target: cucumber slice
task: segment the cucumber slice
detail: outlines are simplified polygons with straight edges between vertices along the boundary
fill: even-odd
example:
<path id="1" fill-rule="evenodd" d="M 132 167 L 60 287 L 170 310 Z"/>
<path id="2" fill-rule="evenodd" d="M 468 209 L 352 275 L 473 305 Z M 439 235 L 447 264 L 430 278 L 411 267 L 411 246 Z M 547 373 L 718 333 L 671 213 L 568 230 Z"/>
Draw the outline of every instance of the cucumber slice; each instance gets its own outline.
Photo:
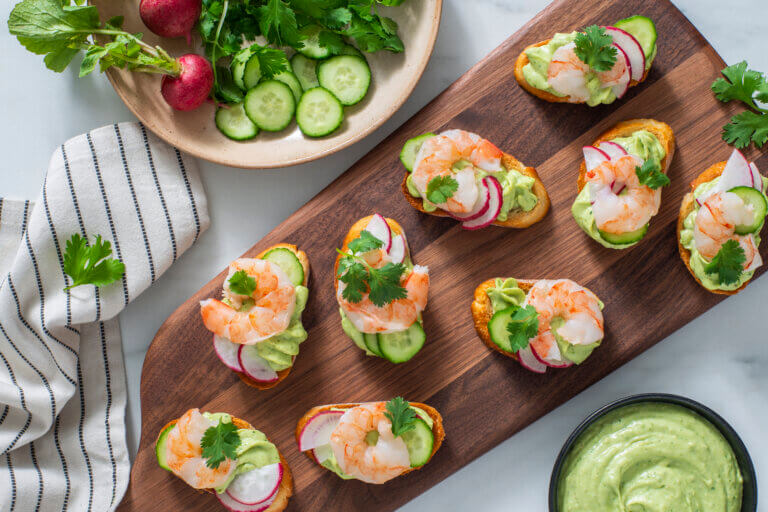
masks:
<path id="1" fill-rule="evenodd" d="M 243 91 L 247 91 L 244 82 L 244 76 L 246 64 L 250 60 L 252 53 L 249 47 L 241 49 L 233 58 L 231 66 L 230 66 L 232 74 L 233 80 L 238 87 Z"/>
<path id="2" fill-rule="evenodd" d="M 403 440 L 408 451 L 411 465 L 414 468 L 422 466 L 427 463 L 432 454 L 434 443 L 434 436 L 432 430 L 424 420 L 420 418 L 415 421 L 415 428 L 414 428 L 400 435 Z"/>
<path id="3" fill-rule="evenodd" d="M 303 266 L 294 252 L 288 248 L 278 247 L 267 252 L 262 259 L 278 265 L 288 276 L 292 283 L 296 286 L 304 284 L 305 275 Z"/>
<path id="4" fill-rule="evenodd" d="M 288 126 L 293 118 L 297 106 L 291 89 L 284 83 L 274 80 L 266 80 L 249 90 L 245 97 L 244 106 L 246 114 L 261 130 L 273 132 L 282 130 Z"/>
<path id="5" fill-rule="evenodd" d="M 380 350 L 378 335 L 370 333 L 363 333 L 363 337 L 365 344 L 369 351 L 375 354 L 376 356 L 383 357 L 382 353 Z"/>
<path id="6" fill-rule="evenodd" d="M 359 57 L 364 58 L 364 54 L 360 50 L 353 46 L 349 44 L 345 44 L 342 48 L 338 55 L 350 55 Z"/>
<path id="7" fill-rule="evenodd" d="M 757 232 L 761 229 L 768 210 L 768 204 L 764 195 L 762 192 L 752 187 L 742 186 L 731 188 L 728 192 L 736 194 L 743 200 L 745 204 L 752 207 L 754 215 L 752 223 L 748 224 L 735 225 L 735 233 L 739 235 L 744 235 Z"/>
<path id="8" fill-rule="evenodd" d="M 400 159 L 405 168 L 410 172 L 413 170 L 413 166 L 419 151 L 424 141 L 436 135 L 431 132 L 409 139 L 404 145 L 400 154 Z"/>
<path id="9" fill-rule="evenodd" d="M 306 57 L 313 59 L 323 59 L 329 57 L 331 53 L 330 49 L 319 44 L 319 33 L 321 32 L 322 28 L 316 25 L 311 25 L 304 28 L 300 31 L 300 35 L 304 37 L 302 40 L 303 47 L 297 50 Z"/>
<path id="10" fill-rule="evenodd" d="M 614 27 L 619 28 L 633 35 L 639 42 L 647 59 L 651 58 L 656 44 L 657 36 L 656 28 L 654 22 L 649 18 L 641 15 L 637 15 L 619 21 L 613 24 Z"/>
<path id="11" fill-rule="evenodd" d="M 243 86 L 243 90 L 248 90 L 256 86 L 261 79 L 262 75 L 260 67 L 260 63 L 258 55 L 253 54 L 248 60 L 243 69 L 243 75 L 242 80 Z"/>
<path id="12" fill-rule="evenodd" d="M 317 87 L 304 92 L 297 108 L 296 116 L 299 127 L 304 134 L 310 137 L 321 137 L 329 134 L 338 129 L 343 120 L 343 106 L 335 96 L 327 90 L 321 87 Z"/>
<path id="13" fill-rule="evenodd" d="M 517 306 L 511 306 L 495 313 L 488 323 L 488 329 L 491 340 L 502 350 L 509 353 L 513 353 L 512 347 L 509 338 L 509 334 L 507 330 L 507 325 L 510 323 L 512 315 L 520 308 Z"/>
<path id="14" fill-rule="evenodd" d="M 371 72 L 366 60 L 360 57 L 347 55 L 339 55 L 320 63 L 317 68 L 318 79 L 321 86 L 327 89 L 336 96 L 343 105 L 354 105 L 363 99 L 367 93 L 371 80 Z"/>
<path id="15" fill-rule="evenodd" d="M 243 103 L 239 103 L 228 107 L 221 107 L 217 108 L 215 116 L 215 123 L 220 132 L 229 138 L 234 140 L 241 141 L 252 139 L 258 134 L 259 130 L 255 123 L 252 122 L 245 113 Z"/>
<path id="16" fill-rule="evenodd" d="M 281 82 L 286 84 L 291 90 L 294 96 L 295 102 L 296 100 L 297 105 L 303 93 L 303 89 L 298 79 L 294 73 L 290 71 L 283 71 L 273 76 L 273 79 Z"/>
<path id="17" fill-rule="evenodd" d="M 296 76 L 303 90 L 308 90 L 319 86 L 319 82 L 316 73 L 317 61 L 308 58 L 300 53 L 296 53 L 291 59 L 291 65 L 293 72 Z"/>
<path id="18" fill-rule="evenodd" d="M 407 330 L 393 333 L 378 334 L 378 343 L 382 356 L 393 363 L 402 363 L 409 360 L 418 353 L 425 343 L 426 337 L 424 330 L 419 322 L 415 322 Z"/>
<path id="19" fill-rule="evenodd" d="M 167 463 L 166 456 L 166 448 L 167 437 L 170 431 L 175 427 L 175 423 L 165 428 L 160 434 L 156 443 L 155 450 L 157 461 L 159 466 L 167 471 L 171 471 Z"/>
<path id="20" fill-rule="evenodd" d="M 616 245 L 628 245 L 636 243 L 642 239 L 647 232 L 649 224 L 647 224 L 637 230 L 620 234 L 614 234 L 599 230 L 600 236 L 607 242 Z"/>

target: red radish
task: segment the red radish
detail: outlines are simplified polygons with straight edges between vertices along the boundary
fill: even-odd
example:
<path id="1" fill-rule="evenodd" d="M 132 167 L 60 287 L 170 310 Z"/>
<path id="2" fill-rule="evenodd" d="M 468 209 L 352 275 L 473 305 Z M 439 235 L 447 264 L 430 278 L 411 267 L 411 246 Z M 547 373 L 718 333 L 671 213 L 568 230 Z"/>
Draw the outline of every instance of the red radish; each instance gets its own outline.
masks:
<path id="1" fill-rule="evenodd" d="M 583 152 L 587 171 L 590 171 L 602 163 L 606 161 L 610 160 L 609 155 L 604 151 L 593 146 L 583 146 Z"/>
<path id="2" fill-rule="evenodd" d="M 268 509 L 278 494 L 276 493 L 265 502 L 255 505 L 244 505 L 235 500 L 228 494 L 225 492 L 220 494 L 216 492 L 216 497 L 225 508 L 231 512 L 262 512 Z"/>
<path id="3" fill-rule="evenodd" d="M 613 142 L 608 141 L 600 142 L 597 148 L 602 151 L 612 160 L 617 159 L 628 154 L 626 150 L 620 144 Z"/>
<path id="4" fill-rule="evenodd" d="M 519 360 L 520 364 L 525 368 L 533 372 L 542 374 L 546 372 L 547 366 L 536 359 L 529 344 L 529 346 L 519 350 L 517 353 Z"/>
<path id="5" fill-rule="evenodd" d="M 613 46 L 617 48 L 618 52 L 617 59 L 624 58 L 626 65 L 626 69 L 620 78 L 610 84 L 606 83 L 605 85 L 612 85 L 612 88 L 617 98 L 622 98 L 628 90 L 631 81 L 632 67 L 630 60 L 626 53 L 621 46 L 614 43 Z"/>
<path id="6" fill-rule="evenodd" d="M 283 471 L 282 464 L 280 462 L 254 469 L 237 475 L 227 487 L 226 492 L 230 497 L 241 504 L 250 506 L 261 505 L 274 496 L 277 492 L 283 477 Z"/>
<path id="7" fill-rule="evenodd" d="M 473 210 L 465 215 L 446 212 L 453 218 L 462 222 L 476 219 L 486 213 L 489 207 L 490 201 L 490 191 L 483 180 L 480 187 L 479 196 L 475 203 Z"/>
<path id="8" fill-rule="evenodd" d="M 252 379 L 259 382 L 273 382 L 278 379 L 278 375 L 258 353 L 255 345 L 242 345 L 238 353 L 239 362 L 245 374 Z"/>
<path id="9" fill-rule="evenodd" d="M 391 246 L 392 240 L 392 234 L 391 229 L 385 218 L 377 213 L 372 216 L 372 218 L 364 229 L 369 232 L 376 238 L 383 242 L 383 249 L 388 252 Z"/>
<path id="10" fill-rule="evenodd" d="M 486 176 L 483 181 L 490 193 L 489 205 L 486 213 L 475 219 L 462 222 L 462 228 L 469 230 L 474 230 L 483 228 L 493 223 L 499 214 L 503 203 L 503 193 L 501 185 L 495 177 L 491 176 Z"/>
<path id="11" fill-rule="evenodd" d="M 399 263 L 403 262 L 407 253 L 407 249 L 406 244 L 405 237 L 401 235 L 398 235 L 394 237 L 393 236 L 391 246 L 389 251 L 389 255 L 393 263 Z"/>
<path id="12" fill-rule="evenodd" d="M 344 412 L 340 411 L 325 410 L 318 413 L 308 420 L 300 433 L 298 442 L 300 451 L 308 451 L 330 443 L 331 434 L 338 424 L 340 419 Z"/>
<path id="13" fill-rule="evenodd" d="M 760 173 L 755 163 L 753 161 L 750 165 L 750 170 L 752 174 L 753 188 L 755 188 L 762 191 L 763 187 L 762 175 Z"/>
<path id="14" fill-rule="evenodd" d="M 744 155 L 738 149 L 734 149 L 725 166 L 716 187 L 717 191 L 727 191 L 738 186 L 747 186 L 752 187 L 754 181 L 752 175 L 752 170 L 750 164 Z"/>
<path id="15" fill-rule="evenodd" d="M 624 51 L 627 56 L 631 66 L 631 79 L 635 81 L 640 81 L 645 73 L 646 61 L 646 57 L 641 45 L 633 35 L 621 29 L 614 27 L 603 27 L 608 35 L 612 37 L 614 43 Z"/>
<path id="16" fill-rule="evenodd" d="M 154 33 L 162 37 L 186 37 L 188 44 L 192 44 L 191 32 L 200 15 L 202 6 L 201 0 L 141 0 L 139 7 L 140 16 L 145 25 Z"/>
<path id="17" fill-rule="evenodd" d="M 161 84 L 161 92 L 165 100 L 172 108 L 182 111 L 192 110 L 200 106 L 209 97 L 214 81 L 213 71 L 208 60 L 198 54 L 187 54 L 177 58 L 181 67 L 180 76 L 164 75 Z"/>
<path id="18" fill-rule="evenodd" d="M 762 265 L 763 261 L 759 253 L 760 252 L 756 252 L 752 260 L 752 261 L 748 267 L 743 270 L 748 271 L 752 271 L 756 269 Z M 751 236 L 754 238 L 754 235 L 748 235 Z"/>
<path id="19" fill-rule="evenodd" d="M 242 366 L 240 364 L 238 355 L 241 345 L 214 334 L 213 339 L 214 350 L 222 362 L 229 368 L 237 372 L 243 372 Z"/>
<path id="20" fill-rule="evenodd" d="M 549 351 L 546 357 L 540 356 L 536 350 L 535 346 L 531 345 L 530 344 L 531 352 L 536 359 L 541 363 L 549 367 L 556 368 L 566 368 L 572 366 L 573 363 L 562 357 L 562 356 L 556 343 Z"/>

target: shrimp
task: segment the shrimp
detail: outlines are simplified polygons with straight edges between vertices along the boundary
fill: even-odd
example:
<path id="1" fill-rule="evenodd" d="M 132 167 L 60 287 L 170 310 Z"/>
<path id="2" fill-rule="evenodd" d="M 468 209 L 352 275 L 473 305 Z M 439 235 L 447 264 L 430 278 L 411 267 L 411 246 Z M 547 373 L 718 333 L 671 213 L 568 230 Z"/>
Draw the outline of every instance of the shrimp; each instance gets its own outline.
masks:
<path id="1" fill-rule="evenodd" d="M 376 306 L 370 299 L 368 294 L 364 294 L 361 301 L 356 303 L 349 302 L 343 297 L 342 293 L 346 285 L 342 282 L 338 281 L 337 300 L 348 318 L 359 331 L 365 333 L 383 333 L 398 332 L 407 329 L 418 320 L 420 313 L 426 308 L 429 282 L 428 268 L 416 265 L 412 271 L 401 283 L 407 293 L 406 298 L 393 301 L 383 306 Z"/>
<path id="2" fill-rule="evenodd" d="M 587 76 L 590 72 L 589 66 L 579 59 L 575 51 L 576 44 L 572 42 L 558 48 L 553 54 L 548 70 L 548 84 L 559 93 L 569 96 L 571 102 L 586 102 L 591 96 L 587 83 Z M 619 55 L 611 69 L 603 72 L 597 72 L 597 76 L 603 88 L 611 87 L 619 85 L 624 86 L 630 80 L 626 59 Z"/>
<path id="3" fill-rule="evenodd" d="M 472 211 L 477 201 L 482 200 L 476 178 L 476 167 L 490 173 L 503 170 L 501 162 L 503 152 L 491 142 L 473 133 L 462 130 L 452 129 L 426 140 L 420 149 L 415 162 L 412 175 L 413 182 L 422 197 L 426 197 L 427 186 L 432 179 L 441 176 L 451 176 L 458 184 L 458 188 L 446 202 L 436 206 L 453 213 L 464 214 Z"/>
<path id="4" fill-rule="evenodd" d="M 394 436 L 391 429 L 392 425 L 385 415 L 386 407 L 385 402 L 367 403 L 348 409 L 341 417 L 338 424 L 331 434 L 330 445 L 341 469 L 345 473 L 367 483 L 380 484 L 398 476 L 410 468 L 410 457 L 406 446 L 402 438 Z"/>
<path id="5" fill-rule="evenodd" d="M 590 291 L 568 279 L 558 280 L 538 280 L 527 293 L 524 305 L 531 305 L 537 310 L 539 325 L 537 335 L 530 339 L 530 344 L 541 358 L 562 359 L 553 331 L 552 320 L 558 318 L 564 322 L 556 329 L 559 336 L 573 345 L 588 345 L 601 340 L 604 336 L 604 322 L 599 299 Z"/>
<path id="6" fill-rule="evenodd" d="M 295 307 L 295 287 L 285 272 L 277 265 L 266 260 L 247 258 L 240 258 L 231 263 L 223 292 L 224 301 L 211 299 L 201 301 L 201 311 L 203 322 L 208 330 L 235 343 L 249 345 L 265 340 L 284 331 L 288 326 Z M 248 275 L 256 280 L 256 288 L 251 296 L 240 295 L 231 290 L 228 280 L 236 271 L 244 270 Z"/>
<path id="7" fill-rule="evenodd" d="M 236 468 L 236 462 L 227 458 L 216 468 L 211 468 L 206 465 L 206 461 L 202 456 L 201 440 L 206 430 L 216 424 L 202 415 L 198 409 L 190 409 L 178 420 L 175 427 L 167 434 L 166 451 L 166 461 L 172 472 L 181 478 L 189 485 L 197 489 L 220 487 L 226 483 Z"/>
<path id="8" fill-rule="evenodd" d="M 743 265 L 744 270 L 753 270 L 761 265 L 762 261 L 753 234 L 745 235 L 739 235 L 735 233 L 735 226 L 739 224 L 751 224 L 754 220 L 754 212 L 752 206 L 746 204 L 737 194 L 722 191 L 710 195 L 704 202 L 696 214 L 694 225 L 694 241 L 697 249 L 702 256 L 709 260 L 715 257 L 724 243 L 729 240 L 735 240 L 744 250 L 746 259 Z"/>
<path id="9" fill-rule="evenodd" d="M 642 165 L 642 161 L 633 155 L 626 155 L 617 159 L 605 161 L 586 173 L 586 179 L 590 188 L 590 195 L 593 202 L 592 209 L 598 229 L 613 234 L 620 234 L 635 231 L 643 227 L 658 212 L 661 202 L 661 189 L 653 189 L 640 183 L 636 173 L 636 167 Z"/>

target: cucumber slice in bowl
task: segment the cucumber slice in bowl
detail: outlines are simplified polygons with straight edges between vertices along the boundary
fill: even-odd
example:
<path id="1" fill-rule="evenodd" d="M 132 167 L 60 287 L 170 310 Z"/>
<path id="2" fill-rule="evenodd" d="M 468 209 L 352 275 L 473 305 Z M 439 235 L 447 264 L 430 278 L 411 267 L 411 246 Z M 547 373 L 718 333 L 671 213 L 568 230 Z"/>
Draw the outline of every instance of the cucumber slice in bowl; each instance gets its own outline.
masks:
<path id="1" fill-rule="evenodd" d="M 155 450 L 156 455 L 159 466 L 167 471 L 171 471 L 167 463 L 166 456 L 166 449 L 167 437 L 171 430 L 175 429 L 175 423 L 167 427 L 161 432 L 156 443 Z"/>
<path id="2" fill-rule="evenodd" d="M 307 90 L 319 86 L 319 82 L 316 73 L 317 61 L 308 58 L 300 53 L 296 53 L 291 59 L 290 63 L 293 71 L 300 83 L 303 90 Z"/>
<path id="3" fill-rule="evenodd" d="M 419 418 L 415 420 L 415 428 L 414 428 L 400 435 L 403 440 L 408 450 L 411 467 L 415 468 L 420 467 L 427 463 L 431 457 L 434 445 L 434 436 L 432 430 L 423 419 Z"/>
<path id="4" fill-rule="evenodd" d="M 304 268 L 294 252 L 284 247 L 277 247 L 267 252 L 261 259 L 269 261 L 278 265 L 288 276 L 292 283 L 296 286 L 303 284 L 305 277 Z"/>
<path id="5" fill-rule="evenodd" d="M 288 126 L 293 118 L 296 108 L 294 96 L 290 88 L 284 83 L 274 80 L 266 80 L 249 90 L 245 97 L 244 108 L 247 115 L 261 130 L 274 132 L 283 130 Z"/>
<path id="6" fill-rule="evenodd" d="M 218 107 L 215 116 L 215 122 L 219 131 L 227 137 L 234 140 L 241 141 L 252 139 L 259 133 L 259 128 L 247 116 L 244 109 L 243 102 L 225 107 Z"/>
<path id="7" fill-rule="evenodd" d="M 435 136 L 435 134 L 431 132 L 409 139 L 404 145 L 400 154 L 400 159 L 405 168 L 410 172 L 412 172 L 416 159 L 422 145 L 426 140 Z"/>
<path id="8" fill-rule="evenodd" d="M 339 55 L 350 55 L 359 57 L 364 58 L 364 54 L 360 50 L 353 46 L 349 44 L 345 44 L 339 53 Z"/>
<path id="9" fill-rule="evenodd" d="M 319 35 L 322 29 L 320 26 L 314 25 L 310 25 L 300 30 L 299 34 L 303 37 L 302 41 L 303 45 L 298 51 L 305 56 L 312 59 L 323 59 L 329 57 L 331 54 L 330 48 L 320 45 L 319 40 Z"/>
<path id="10" fill-rule="evenodd" d="M 378 334 L 378 347 L 382 356 L 392 363 L 402 363 L 408 361 L 420 351 L 424 344 L 426 339 L 426 335 L 420 323 L 415 321 L 407 330 L 393 333 Z"/>
<path id="11" fill-rule="evenodd" d="M 329 91 L 321 87 L 317 87 L 304 92 L 298 106 L 296 116 L 299 127 L 304 134 L 310 137 L 320 137 L 328 135 L 338 129 L 343 120 L 343 107 L 339 100 Z"/>
<path id="12" fill-rule="evenodd" d="M 731 188 L 728 192 L 738 195 L 746 205 L 752 208 L 753 214 L 753 221 L 748 224 L 740 224 L 735 226 L 735 233 L 739 235 L 745 235 L 759 231 L 763 225 L 768 209 L 768 204 L 764 195 L 762 192 L 752 187 L 742 186 Z"/>
<path id="13" fill-rule="evenodd" d="M 637 15 L 616 22 L 612 25 L 629 33 L 637 39 L 641 46 L 646 58 L 646 66 L 649 59 L 652 57 L 657 38 L 657 32 L 654 22 L 649 18 L 641 15 Z"/>
<path id="14" fill-rule="evenodd" d="M 598 230 L 602 239 L 611 244 L 618 245 L 629 245 L 637 243 L 644 237 L 648 230 L 649 224 L 647 224 L 639 229 L 634 231 L 618 234 L 611 233 L 600 230 Z"/>
<path id="15" fill-rule="evenodd" d="M 318 79 L 321 86 L 333 93 L 343 105 L 354 105 L 363 99 L 367 93 L 371 80 L 371 72 L 366 60 L 360 57 L 348 55 L 340 55 L 329 59 L 320 63 L 317 68 Z"/>
<path id="16" fill-rule="evenodd" d="M 291 90 L 294 96 L 295 102 L 296 100 L 297 105 L 303 93 L 303 88 L 300 82 L 294 73 L 290 71 L 283 71 L 273 76 L 273 79 L 281 82 L 286 84 Z"/>
<path id="17" fill-rule="evenodd" d="M 254 87 L 258 84 L 262 77 L 259 58 L 258 55 L 252 55 L 248 60 L 243 69 L 241 81 L 243 85 L 242 89 L 246 91 Z"/>

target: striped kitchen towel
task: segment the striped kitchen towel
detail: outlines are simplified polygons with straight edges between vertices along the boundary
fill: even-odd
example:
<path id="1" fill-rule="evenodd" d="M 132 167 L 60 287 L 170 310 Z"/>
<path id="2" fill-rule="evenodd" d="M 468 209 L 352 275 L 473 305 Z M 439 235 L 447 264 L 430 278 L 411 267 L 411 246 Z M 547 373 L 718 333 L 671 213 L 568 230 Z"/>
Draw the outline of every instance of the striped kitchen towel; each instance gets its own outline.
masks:
<path id="1" fill-rule="evenodd" d="M 0 199 L 0 511 L 107 511 L 116 508 L 128 484 L 129 466 L 125 432 L 126 385 L 117 314 L 166 270 L 196 240 L 209 224 L 206 200 L 195 163 L 147 132 L 142 124 L 126 123 L 101 128 L 68 141 L 54 152 L 38 202 Z M 66 241 L 76 232 L 90 241 L 98 234 L 112 243 L 113 255 L 124 263 L 127 271 L 121 280 L 102 288 L 86 285 L 63 291 L 72 279 L 62 271 Z"/>

